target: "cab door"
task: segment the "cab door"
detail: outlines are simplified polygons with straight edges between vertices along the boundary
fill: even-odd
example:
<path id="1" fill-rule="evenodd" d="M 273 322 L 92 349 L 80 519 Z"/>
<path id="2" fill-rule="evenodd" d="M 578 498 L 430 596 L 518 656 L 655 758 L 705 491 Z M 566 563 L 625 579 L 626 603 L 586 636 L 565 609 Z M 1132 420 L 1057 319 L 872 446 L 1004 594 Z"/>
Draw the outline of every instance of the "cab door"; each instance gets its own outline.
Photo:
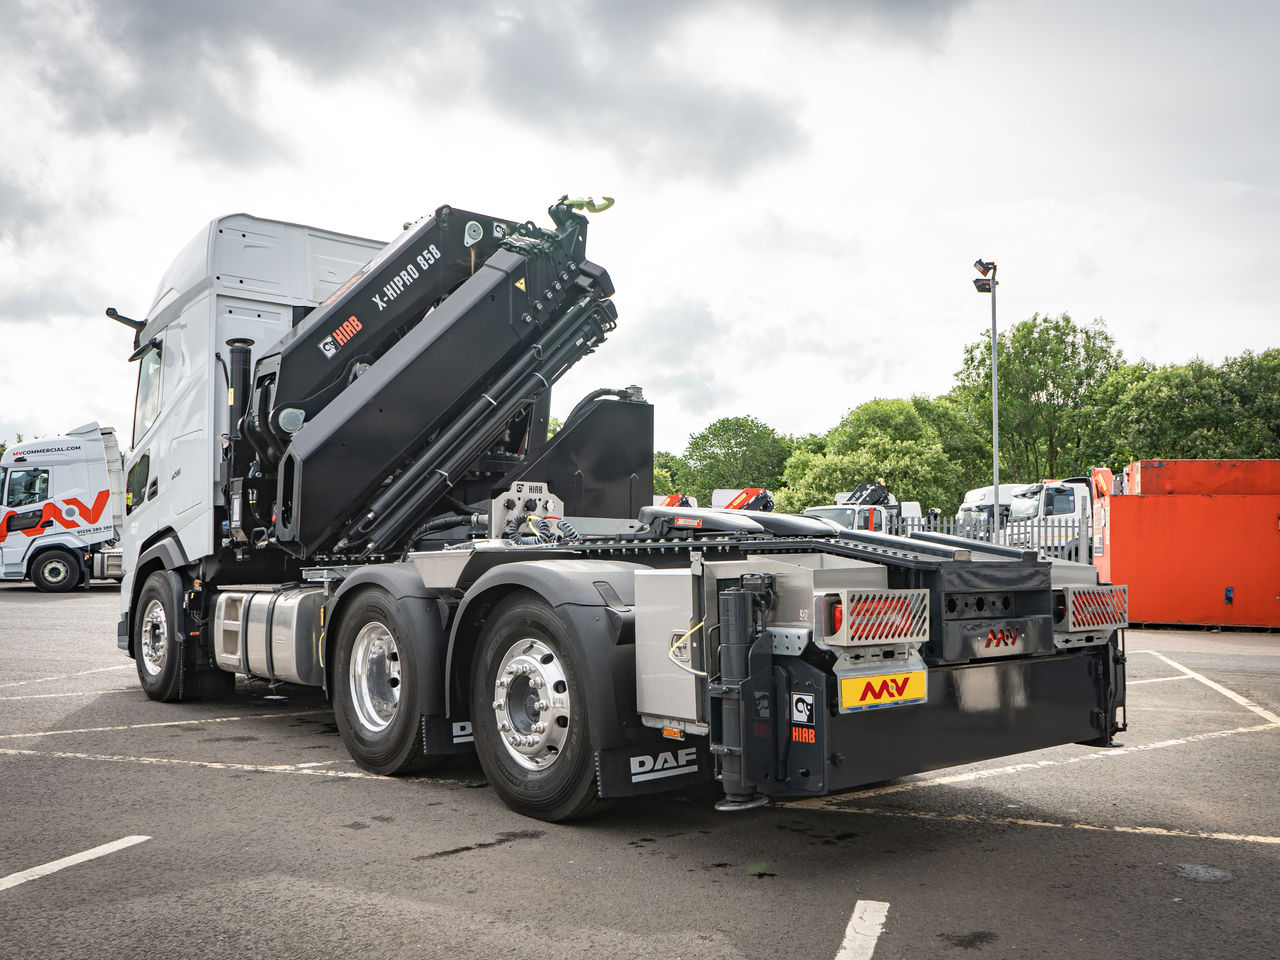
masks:
<path id="1" fill-rule="evenodd" d="M 157 424 L 160 419 L 162 379 L 162 342 L 158 337 L 140 355 L 132 441 L 133 449 L 126 464 L 125 524 L 133 544 L 142 542 L 159 528 L 159 513 L 157 499 L 161 492 L 156 460 L 152 447 L 156 445 Z M 131 558 L 126 558 L 127 568 Z"/>
<path id="2" fill-rule="evenodd" d="M 46 466 L 27 466 L 17 465 L 6 472 L 1 500 L 3 506 L 0 510 L 0 562 L 4 567 L 6 577 L 21 577 L 25 575 L 25 561 L 35 540 L 46 532 L 53 524 L 53 520 L 45 517 L 45 507 L 49 504 L 53 478 L 53 468 Z"/>

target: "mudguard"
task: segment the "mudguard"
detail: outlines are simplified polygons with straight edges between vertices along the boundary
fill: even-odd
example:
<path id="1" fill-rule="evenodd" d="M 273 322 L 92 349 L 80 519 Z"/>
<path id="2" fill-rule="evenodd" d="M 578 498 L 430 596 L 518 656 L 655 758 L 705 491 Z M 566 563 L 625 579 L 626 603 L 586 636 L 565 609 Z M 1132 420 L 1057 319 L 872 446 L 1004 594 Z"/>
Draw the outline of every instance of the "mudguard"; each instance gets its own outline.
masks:
<path id="1" fill-rule="evenodd" d="M 394 598 L 406 614 L 406 620 L 417 630 L 414 640 L 426 655 L 418 658 L 419 670 L 418 682 L 423 694 L 423 717 L 442 717 L 445 712 L 445 656 L 447 647 L 445 625 L 449 609 L 423 582 L 412 564 L 377 564 L 359 568 L 344 580 L 333 596 L 325 604 L 325 624 L 336 624 L 354 591 L 369 587 L 380 588 Z M 332 679 L 330 675 L 334 637 L 326 627 L 322 645 L 326 695 L 330 694 Z"/>
<path id="2" fill-rule="evenodd" d="M 130 599 L 127 613 L 121 617 L 117 629 L 117 643 L 119 648 L 135 658 L 135 652 L 132 648 L 132 623 L 138 595 L 152 566 L 171 571 L 179 570 L 187 566 L 189 561 L 176 535 L 169 532 L 141 553 L 132 569 L 122 581 L 121 588 L 129 590 Z M 179 584 L 174 595 L 182 597 L 184 588 Z"/>
<path id="3" fill-rule="evenodd" d="M 469 588 L 454 618 L 447 657 L 447 675 L 451 678 L 446 707 L 448 717 L 470 717 L 467 695 L 474 645 L 485 615 L 492 606 L 514 590 L 526 590 L 544 599 L 566 623 L 588 680 L 586 684 L 592 743 L 597 751 L 651 740 L 653 733 L 642 726 L 637 715 L 634 646 L 634 573 L 650 568 L 642 564 L 619 561 L 564 559 L 504 563 L 487 571 Z"/>

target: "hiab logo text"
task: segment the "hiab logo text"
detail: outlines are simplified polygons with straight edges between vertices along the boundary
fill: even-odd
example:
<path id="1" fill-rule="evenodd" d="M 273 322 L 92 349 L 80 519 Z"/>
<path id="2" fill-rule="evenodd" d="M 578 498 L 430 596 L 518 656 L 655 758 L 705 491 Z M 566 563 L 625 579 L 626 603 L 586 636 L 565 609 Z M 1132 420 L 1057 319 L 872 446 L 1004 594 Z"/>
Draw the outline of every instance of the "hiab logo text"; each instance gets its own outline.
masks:
<path id="1" fill-rule="evenodd" d="M 327 337 L 318 344 L 325 356 L 331 358 L 336 355 L 340 348 L 347 343 L 364 328 L 361 322 L 353 315 L 337 328 Z"/>

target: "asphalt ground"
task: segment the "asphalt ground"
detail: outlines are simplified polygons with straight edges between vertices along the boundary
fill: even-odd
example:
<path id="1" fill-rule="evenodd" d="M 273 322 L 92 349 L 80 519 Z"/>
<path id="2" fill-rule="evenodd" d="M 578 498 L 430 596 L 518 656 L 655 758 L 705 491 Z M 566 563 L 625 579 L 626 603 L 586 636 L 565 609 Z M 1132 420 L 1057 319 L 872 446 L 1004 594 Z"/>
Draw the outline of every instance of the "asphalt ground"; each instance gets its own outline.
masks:
<path id="1" fill-rule="evenodd" d="M 714 812 L 714 792 L 625 802 L 587 823 L 549 826 L 505 809 L 474 764 L 458 763 L 426 777 L 394 779 L 366 775 L 347 758 L 325 701 L 312 691 L 240 681 L 235 698 L 174 705 L 149 702 L 114 638 L 118 598 L 113 584 L 58 597 L 0 584 L 0 958 L 256 957 L 705 958 L 1146 957 L 1273 958 L 1280 952 L 1280 635 L 1129 631 L 1129 731 L 1120 750 L 1067 746 L 884 784 L 857 793 L 732 814 Z"/>

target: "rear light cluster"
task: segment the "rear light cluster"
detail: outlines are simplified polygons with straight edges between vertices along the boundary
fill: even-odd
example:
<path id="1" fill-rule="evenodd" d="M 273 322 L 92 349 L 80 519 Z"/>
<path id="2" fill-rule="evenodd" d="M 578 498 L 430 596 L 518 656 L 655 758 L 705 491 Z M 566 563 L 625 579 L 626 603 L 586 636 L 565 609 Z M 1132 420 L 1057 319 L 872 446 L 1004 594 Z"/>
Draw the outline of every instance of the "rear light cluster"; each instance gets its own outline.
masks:
<path id="1" fill-rule="evenodd" d="M 928 639 L 928 600 L 926 590 L 883 590 L 879 591 L 857 591 L 846 594 L 830 593 L 818 597 L 818 621 L 828 642 L 838 644 L 901 642 Z"/>
<path id="2" fill-rule="evenodd" d="M 1068 587 L 1064 589 L 1067 608 L 1068 630 L 1076 630 L 1103 627 L 1122 627 L 1127 625 L 1127 588 L 1123 586 L 1105 586 L 1093 588 Z"/>

